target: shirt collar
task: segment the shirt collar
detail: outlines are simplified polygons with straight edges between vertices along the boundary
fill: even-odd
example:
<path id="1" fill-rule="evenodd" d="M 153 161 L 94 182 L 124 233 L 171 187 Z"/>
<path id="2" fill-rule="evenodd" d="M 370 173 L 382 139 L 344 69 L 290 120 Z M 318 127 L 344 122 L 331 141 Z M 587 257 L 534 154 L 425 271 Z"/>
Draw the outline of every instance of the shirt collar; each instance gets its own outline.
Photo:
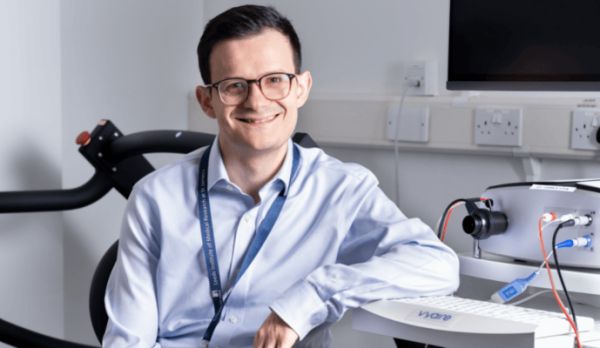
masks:
<path id="1" fill-rule="evenodd" d="M 231 184 L 231 182 L 226 169 L 224 163 L 219 147 L 219 140 L 217 135 L 214 140 L 210 149 L 208 165 L 207 189 L 210 190 L 216 184 L 222 180 Z M 264 186 L 266 187 L 277 181 L 281 182 L 284 186 L 284 195 L 287 195 L 289 188 L 291 171 L 292 169 L 293 147 L 293 143 L 291 139 L 289 139 L 287 152 L 283 163 L 280 169 L 272 179 Z"/>
<path id="2" fill-rule="evenodd" d="M 227 173 L 221 153 L 219 147 L 219 141 L 218 136 L 216 136 L 210 148 L 208 164 L 207 190 L 211 190 L 214 185 L 218 182 L 223 180 L 227 182 L 231 182 Z"/>
<path id="3" fill-rule="evenodd" d="M 289 188 L 290 183 L 290 179 L 292 167 L 292 162 L 294 150 L 293 149 L 293 143 L 290 138 L 288 141 L 288 147 L 287 152 L 282 165 L 280 169 L 274 177 L 269 183 L 272 183 L 276 181 L 280 181 L 284 186 L 284 195 L 287 196 Z"/>

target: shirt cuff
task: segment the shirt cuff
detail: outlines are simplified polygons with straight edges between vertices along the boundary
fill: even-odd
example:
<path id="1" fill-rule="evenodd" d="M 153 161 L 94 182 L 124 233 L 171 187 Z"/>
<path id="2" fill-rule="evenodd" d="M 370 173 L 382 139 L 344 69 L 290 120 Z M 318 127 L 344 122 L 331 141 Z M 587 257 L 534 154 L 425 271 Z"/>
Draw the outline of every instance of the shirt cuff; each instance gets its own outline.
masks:
<path id="1" fill-rule="evenodd" d="M 314 288 L 307 281 L 302 281 L 297 283 L 287 290 L 283 295 L 273 302 L 270 308 L 276 314 L 298 334 L 301 341 L 312 329 L 326 321 L 327 315 L 327 307 Z"/>

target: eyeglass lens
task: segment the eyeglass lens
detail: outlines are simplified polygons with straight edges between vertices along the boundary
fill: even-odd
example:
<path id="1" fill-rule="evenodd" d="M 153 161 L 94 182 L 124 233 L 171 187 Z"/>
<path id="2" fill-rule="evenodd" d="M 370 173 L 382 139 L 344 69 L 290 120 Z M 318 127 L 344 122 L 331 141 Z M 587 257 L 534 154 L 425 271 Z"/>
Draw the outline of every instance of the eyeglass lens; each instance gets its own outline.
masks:
<path id="1" fill-rule="evenodd" d="M 275 73 L 273 74 L 265 75 L 256 81 L 241 79 L 228 79 L 223 81 L 218 84 L 218 91 L 221 99 L 225 104 L 234 105 L 241 103 L 247 98 L 249 87 L 249 83 L 257 82 L 261 91 L 266 98 L 272 100 L 279 100 L 285 98 L 289 94 L 291 87 L 291 77 L 295 76 L 282 73 Z"/>

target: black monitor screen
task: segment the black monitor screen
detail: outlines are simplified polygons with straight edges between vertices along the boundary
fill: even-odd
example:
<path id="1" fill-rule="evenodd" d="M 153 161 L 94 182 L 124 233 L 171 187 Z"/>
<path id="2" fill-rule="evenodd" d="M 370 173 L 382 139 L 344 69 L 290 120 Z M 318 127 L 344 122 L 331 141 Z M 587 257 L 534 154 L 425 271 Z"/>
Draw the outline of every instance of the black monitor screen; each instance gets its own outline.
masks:
<path id="1" fill-rule="evenodd" d="M 451 0 L 450 16 L 448 68 L 448 89 L 549 90 L 600 90 L 600 0 Z"/>

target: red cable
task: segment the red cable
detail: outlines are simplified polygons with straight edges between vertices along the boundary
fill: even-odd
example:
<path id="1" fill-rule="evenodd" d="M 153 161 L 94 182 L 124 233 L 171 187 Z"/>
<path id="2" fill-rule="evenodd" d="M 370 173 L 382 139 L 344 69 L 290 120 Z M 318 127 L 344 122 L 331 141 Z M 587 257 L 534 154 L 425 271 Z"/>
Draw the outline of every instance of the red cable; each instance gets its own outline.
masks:
<path id="1" fill-rule="evenodd" d="M 452 214 L 453 209 L 459 205 L 464 204 L 464 202 L 457 202 L 449 208 L 448 212 L 444 221 L 444 224 L 442 229 L 442 233 L 440 239 L 442 241 L 444 241 L 448 224 L 449 221 Z"/>
<path id="2" fill-rule="evenodd" d="M 575 334 L 578 348 L 582 348 L 580 341 L 579 333 L 572 319 L 561 300 L 556 289 L 554 282 L 552 273 L 548 262 L 545 263 L 553 295 L 562 312 L 565 316 Z M 543 225 L 542 227 L 543 220 L 542 216 L 538 221 L 538 234 L 542 255 L 544 260 L 546 259 L 547 255 L 545 248 L 543 237 Z M 556 215 L 552 214 L 554 219 Z"/>
<path id="3" fill-rule="evenodd" d="M 466 203 L 464 202 L 457 202 L 449 208 L 445 218 L 444 223 L 442 230 L 442 232 L 440 238 L 441 241 L 444 241 L 448 224 L 449 221 L 452 214 L 452 212 L 457 206 Z M 482 197 L 481 196 L 480 201 L 486 201 L 489 199 L 487 198 Z"/>

